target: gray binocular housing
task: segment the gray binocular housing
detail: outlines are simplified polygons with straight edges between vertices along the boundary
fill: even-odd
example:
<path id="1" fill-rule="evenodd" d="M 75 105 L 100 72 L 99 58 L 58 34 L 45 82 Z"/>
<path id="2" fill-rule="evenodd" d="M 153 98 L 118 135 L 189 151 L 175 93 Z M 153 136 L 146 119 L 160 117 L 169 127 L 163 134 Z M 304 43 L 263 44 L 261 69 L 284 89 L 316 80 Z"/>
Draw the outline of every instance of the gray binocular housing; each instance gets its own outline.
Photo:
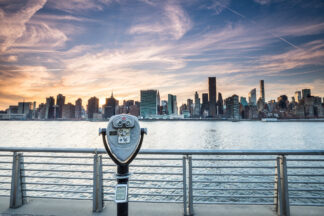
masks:
<path id="1" fill-rule="evenodd" d="M 143 140 L 144 132 L 146 135 L 147 131 L 145 127 L 141 129 L 137 117 L 130 115 L 124 114 L 116 115 L 111 117 L 108 123 L 107 129 L 99 129 L 99 134 L 103 134 L 103 140 L 106 150 L 109 155 L 117 165 L 125 165 L 130 163 L 134 159 L 138 152 L 141 146 Z M 105 138 L 107 136 L 108 144 Z"/>

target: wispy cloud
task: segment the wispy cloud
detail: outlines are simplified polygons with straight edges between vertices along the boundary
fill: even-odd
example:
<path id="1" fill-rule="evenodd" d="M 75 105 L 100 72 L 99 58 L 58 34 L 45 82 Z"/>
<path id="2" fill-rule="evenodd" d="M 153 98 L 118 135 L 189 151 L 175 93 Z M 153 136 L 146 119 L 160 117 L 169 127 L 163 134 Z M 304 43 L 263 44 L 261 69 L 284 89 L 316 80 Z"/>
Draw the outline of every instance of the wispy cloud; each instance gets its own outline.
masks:
<path id="1" fill-rule="evenodd" d="M 164 36 L 170 37 L 177 40 L 181 38 L 185 35 L 187 31 L 191 29 L 192 25 L 192 21 L 186 12 L 182 9 L 180 5 L 175 3 L 163 3 L 162 5 L 158 5 L 163 7 L 162 17 L 158 19 L 152 23 L 151 19 L 144 23 L 140 23 L 133 26 L 129 29 L 129 34 L 158 34 Z"/>
<path id="2" fill-rule="evenodd" d="M 27 1 L 22 7 L 21 4 L 10 5 L 10 13 L 8 9 L 7 11 L 5 6 L 4 10 L 0 8 L 0 30 L 1 28 L 0 35 L 0 51 L 3 52 L 7 50 L 7 48 L 11 46 L 18 38 L 22 36 L 26 29 L 25 25 L 37 11 L 43 7 L 47 0 L 36 0 L 34 1 Z M 14 7 L 14 12 L 11 12 Z"/>

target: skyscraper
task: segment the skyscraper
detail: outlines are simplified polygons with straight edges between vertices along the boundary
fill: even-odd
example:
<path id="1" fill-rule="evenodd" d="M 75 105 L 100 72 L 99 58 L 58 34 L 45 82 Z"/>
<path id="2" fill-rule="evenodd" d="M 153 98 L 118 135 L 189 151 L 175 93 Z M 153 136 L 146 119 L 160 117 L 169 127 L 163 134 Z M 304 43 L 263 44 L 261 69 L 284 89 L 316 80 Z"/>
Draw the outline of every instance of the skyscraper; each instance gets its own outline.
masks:
<path id="1" fill-rule="evenodd" d="M 221 92 L 219 92 L 218 95 L 218 99 L 217 103 L 218 113 L 219 115 L 223 115 L 224 114 L 223 107 L 223 101 Z"/>
<path id="2" fill-rule="evenodd" d="M 195 93 L 194 109 L 194 116 L 196 117 L 200 117 L 201 107 L 200 100 L 197 90 Z"/>
<path id="3" fill-rule="evenodd" d="M 157 115 L 158 97 L 158 91 L 156 90 L 141 90 L 140 93 L 140 99 L 141 97 L 140 106 L 140 115 L 145 118 L 153 115 Z"/>
<path id="4" fill-rule="evenodd" d="M 209 115 L 212 117 L 216 117 L 216 77 L 210 77 L 208 78 L 209 94 Z"/>
<path id="5" fill-rule="evenodd" d="M 201 111 L 201 115 L 204 115 L 205 117 L 205 113 L 207 116 L 209 112 L 209 106 L 208 97 L 208 93 L 203 93 L 202 96 L 202 102 Z"/>
<path id="6" fill-rule="evenodd" d="M 77 119 L 81 119 L 82 117 L 82 99 L 80 98 L 76 100 L 75 105 L 75 118 Z"/>
<path id="7" fill-rule="evenodd" d="M 171 94 L 168 94 L 168 113 L 169 115 L 174 114 L 178 115 L 178 111 L 177 102 L 176 96 Z"/>
<path id="8" fill-rule="evenodd" d="M 265 100 L 265 95 L 264 84 L 264 80 L 260 80 L 260 96 L 264 104 Z"/>
<path id="9" fill-rule="evenodd" d="M 57 97 L 56 106 L 57 104 L 56 117 L 57 118 L 62 118 L 63 106 L 65 103 L 65 96 L 61 95 L 63 94 L 58 94 Z"/>
<path id="10" fill-rule="evenodd" d="M 298 103 L 301 99 L 301 91 L 296 91 L 295 94 L 295 101 Z"/>
<path id="11" fill-rule="evenodd" d="M 55 101 L 54 97 L 48 97 L 50 98 L 46 98 L 46 104 L 45 119 L 54 119 L 54 107 Z"/>
<path id="12" fill-rule="evenodd" d="M 311 90 L 309 89 L 302 89 L 302 97 L 305 101 L 305 97 L 306 98 L 311 96 Z"/>
<path id="13" fill-rule="evenodd" d="M 256 89 L 255 88 L 251 90 L 248 95 L 248 100 L 250 105 L 256 105 L 256 101 L 257 103 L 256 98 Z"/>
<path id="14" fill-rule="evenodd" d="M 118 101 L 114 98 L 113 93 L 112 93 L 110 98 L 106 98 L 106 102 L 104 106 L 103 105 L 104 118 L 106 118 L 106 119 L 111 117 L 112 116 L 116 114 L 116 106 L 118 105 Z"/>
<path id="15" fill-rule="evenodd" d="M 95 97 L 91 97 L 88 101 L 87 110 L 88 114 L 88 118 L 90 119 L 93 119 L 94 114 L 99 112 L 99 99 Z"/>
<path id="16" fill-rule="evenodd" d="M 190 116 L 193 116 L 193 100 L 191 99 L 187 99 L 187 108 L 190 114 Z"/>

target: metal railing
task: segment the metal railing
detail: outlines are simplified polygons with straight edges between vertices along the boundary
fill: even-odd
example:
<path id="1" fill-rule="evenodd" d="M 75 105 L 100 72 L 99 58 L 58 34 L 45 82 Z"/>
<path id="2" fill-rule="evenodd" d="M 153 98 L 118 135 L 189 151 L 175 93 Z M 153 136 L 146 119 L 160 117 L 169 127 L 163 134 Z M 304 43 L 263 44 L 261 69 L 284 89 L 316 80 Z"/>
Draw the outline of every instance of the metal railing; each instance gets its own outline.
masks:
<path id="1" fill-rule="evenodd" d="M 194 206 L 201 204 L 259 205 L 274 205 L 279 215 L 290 215 L 290 206 L 298 205 L 311 206 L 324 206 L 324 150 L 299 151 L 295 150 L 288 151 L 218 150 L 142 150 L 130 166 L 131 177 L 129 183 L 129 201 L 134 202 L 154 202 L 179 203 L 183 205 L 184 215 L 194 215 Z M 16 208 L 26 203 L 28 198 L 43 198 L 89 200 L 93 200 L 93 211 L 101 211 L 104 205 L 104 201 L 114 200 L 114 194 L 116 166 L 108 157 L 103 149 L 39 148 L 8 148 L 0 147 L 0 196 L 10 197 L 10 208 Z"/>

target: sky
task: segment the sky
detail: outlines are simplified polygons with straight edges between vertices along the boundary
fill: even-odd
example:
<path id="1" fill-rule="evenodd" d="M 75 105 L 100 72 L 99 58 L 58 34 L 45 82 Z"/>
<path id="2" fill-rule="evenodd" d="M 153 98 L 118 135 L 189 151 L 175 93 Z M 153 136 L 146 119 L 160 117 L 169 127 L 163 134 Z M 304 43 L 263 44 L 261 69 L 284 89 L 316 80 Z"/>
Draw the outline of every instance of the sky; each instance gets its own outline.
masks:
<path id="1" fill-rule="evenodd" d="M 16 105 L 18 101 L 35 101 L 39 104 L 45 102 L 45 98 L 61 93 L 66 96 L 66 101 L 74 103 L 77 98 L 82 97 L 84 106 L 91 96 L 99 97 L 101 105 L 112 93 L 119 100 L 131 99 L 140 100 L 140 90 L 151 89 L 158 89 L 162 99 L 166 99 L 169 93 L 177 95 L 179 105 L 188 98 L 193 98 L 196 90 L 200 95 L 208 91 L 208 77 L 217 76 L 217 92 L 221 92 L 225 98 L 234 94 L 246 97 L 251 89 L 257 88 L 257 98 L 260 94 L 259 80 L 265 80 L 265 96 L 267 101 L 285 94 L 291 98 L 296 90 L 310 88 L 313 95 L 324 97 L 324 2 L 320 0 L 292 0 L 288 1 L 278 0 L 171 0 L 67 0 L 0 0 L 0 109 L 5 109 L 10 105 Z"/>

